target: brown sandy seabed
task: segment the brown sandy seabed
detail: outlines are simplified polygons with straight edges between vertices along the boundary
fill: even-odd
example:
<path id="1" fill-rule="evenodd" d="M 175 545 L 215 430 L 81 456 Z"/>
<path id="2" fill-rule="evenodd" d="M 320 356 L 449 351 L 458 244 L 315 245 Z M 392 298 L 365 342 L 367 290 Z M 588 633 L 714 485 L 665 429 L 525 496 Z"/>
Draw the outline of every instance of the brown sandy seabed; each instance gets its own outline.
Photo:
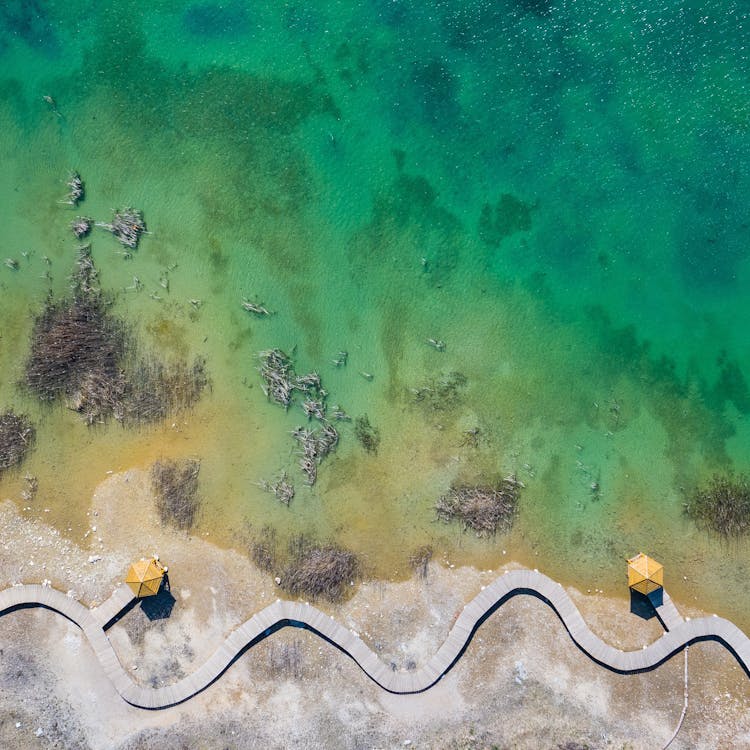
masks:
<path id="1" fill-rule="evenodd" d="M 683 703 L 682 656 L 647 674 L 621 676 L 597 666 L 576 648 L 549 607 L 532 598 L 516 597 L 483 625 L 457 665 L 437 686 L 418 696 L 392 696 L 368 680 L 351 660 L 310 633 L 285 628 L 250 650 L 216 683 L 188 703 L 162 711 L 148 712 L 126 705 L 107 682 L 77 627 L 41 609 L 22 611 L 0 618 L 0 747 L 27 748 L 530 748 L 584 747 L 595 748 L 660 748 L 675 728 Z M 108 632 L 121 660 L 136 681 L 159 686 L 195 670 L 232 628 L 281 594 L 271 578 L 255 569 L 243 555 L 159 526 L 145 473 L 134 469 L 111 476 L 97 488 L 90 507 L 88 534 L 76 542 L 7 501 L 0 505 L 0 585 L 45 580 L 91 604 L 107 597 L 132 559 L 157 550 L 168 563 L 175 606 L 169 619 L 151 621 L 136 607 Z M 464 604 L 504 569 L 452 568 L 449 559 L 431 563 L 426 580 L 363 582 L 344 604 L 322 607 L 355 631 L 385 660 L 398 668 L 417 667 L 435 653 Z M 673 748 L 750 748 L 750 681 L 731 656 L 718 644 L 704 643 L 690 647 L 690 708 Z M 621 648 L 637 648 L 657 638 L 662 631 L 655 619 L 643 620 L 630 613 L 628 600 L 595 593 L 588 595 L 567 589 L 595 632 Z M 697 616 L 702 612 L 677 602 L 684 615 Z M 139 518 L 138 523 L 122 523 L 123 518 Z"/>

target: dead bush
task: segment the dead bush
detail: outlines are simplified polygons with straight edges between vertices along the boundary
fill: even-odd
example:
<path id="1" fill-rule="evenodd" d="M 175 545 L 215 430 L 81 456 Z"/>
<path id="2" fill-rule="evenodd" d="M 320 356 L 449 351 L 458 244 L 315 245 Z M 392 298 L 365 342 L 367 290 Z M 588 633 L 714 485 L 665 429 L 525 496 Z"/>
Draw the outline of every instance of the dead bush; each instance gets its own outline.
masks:
<path id="1" fill-rule="evenodd" d="M 292 559 L 281 576 L 282 586 L 293 596 L 306 596 L 312 598 L 324 598 L 334 602 L 341 600 L 349 583 L 358 577 L 359 565 L 357 558 L 351 551 L 331 545 L 323 546 L 310 545 L 303 538 L 297 537 L 291 544 Z"/>
<path id="2" fill-rule="evenodd" d="M 36 432 L 34 426 L 26 415 L 17 415 L 12 409 L 0 414 L 0 474 L 6 470 L 21 463 L 35 442 Z"/>
<path id="3" fill-rule="evenodd" d="M 436 512 L 439 519 L 446 522 L 459 521 L 466 529 L 470 529 L 480 536 L 485 536 L 510 529 L 517 512 L 520 484 L 512 475 L 492 485 L 470 485 L 464 484 L 452 485 L 448 493 L 440 497 L 436 505 Z"/>

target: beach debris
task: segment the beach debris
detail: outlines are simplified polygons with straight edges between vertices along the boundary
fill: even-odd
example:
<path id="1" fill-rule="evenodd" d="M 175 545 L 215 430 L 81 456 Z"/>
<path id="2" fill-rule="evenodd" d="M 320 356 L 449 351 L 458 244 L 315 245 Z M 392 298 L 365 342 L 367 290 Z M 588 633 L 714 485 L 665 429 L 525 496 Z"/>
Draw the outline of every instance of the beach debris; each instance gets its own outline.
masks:
<path id="1" fill-rule="evenodd" d="M 355 436 L 365 450 L 369 453 L 377 453 L 381 439 L 379 430 L 371 424 L 368 416 L 365 414 L 356 418 L 355 423 Z"/>
<path id="2" fill-rule="evenodd" d="M 364 379 L 368 381 L 372 381 L 374 379 L 374 375 L 371 373 L 364 371 L 360 371 L 359 373 Z"/>
<path id="3" fill-rule="evenodd" d="M 244 297 L 241 302 L 242 308 L 246 311 L 254 314 L 260 317 L 265 316 L 270 316 L 271 312 L 262 304 L 253 302 Z"/>
<path id="4" fill-rule="evenodd" d="M 4 261 L 4 265 L 12 270 L 16 271 L 19 270 L 19 263 L 16 259 L 10 258 L 6 258 Z"/>
<path id="5" fill-rule="evenodd" d="M 348 361 L 348 352 L 343 350 L 342 350 L 337 353 L 336 357 L 332 361 L 333 365 L 338 368 L 346 366 Z"/>
<path id="6" fill-rule="evenodd" d="M 195 459 L 166 459 L 155 462 L 151 468 L 150 475 L 152 488 L 156 498 L 156 506 L 162 523 L 171 525 L 183 530 L 191 529 L 195 522 L 200 503 L 198 492 L 198 476 L 200 469 L 200 461 Z"/>
<path id="7" fill-rule="evenodd" d="M 85 197 L 85 191 L 84 184 L 80 175 L 77 171 L 72 171 L 69 175 L 65 183 L 68 188 L 68 192 L 65 198 L 59 202 L 76 207 Z"/>
<path id="8" fill-rule="evenodd" d="M 0 476 L 4 471 L 20 464 L 33 446 L 36 438 L 36 431 L 28 416 L 21 414 L 16 414 L 12 409 L 0 414 Z"/>
<path id="9" fill-rule="evenodd" d="M 75 237 L 80 240 L 89 234 L 93 225 L 93 219 L 86 217 L 78 216 L 70 224 L 71 229 Z"/>
<path id="10" fill-rule="evenodd" d="M 203 303 L 201 299 L 193 298 L 192 298 L 188 300 L 190 305 L 195 309 L 200 309 Z"/>
<path id="11" fill-rule="evenodd" d="M 442 339 L 429 338 L 425 341 L 430 346 L 440 352 L 444 352 L 446 348 L 446 344 Z"/>
<path id="12" fill-rule="evenodd" d="M 96 222 L 96 226 L 104 229 L 112 233 L 121 244 L 132 249 L 136 249 L 138 245 L 141 235 L 147 232 L 146 225 L 143 216 L 142 211 L 131 208 L 114 210 L 113 215 L 112 223 Z"/>
<path id="13" fill-rule="evenodd" d="M 470 485 L 466 484 L 453 484 L 445 495 L 440 497 L 435 507 L 437 517 L 444 522 L 459 521 L 465 530 L 472 529 L 479 537 L 493 535 L 499 531 L 506 531 L 510 529 L 516 516 L 520 489 L 522 485 L 513 474 L 493 484 Z"/>
<path id="14" fill-rule="evenodd" d="M 295 495 L 295 489 L 293 485 L 289 480 L 287 473 L 285 471 L 280 478 L 276 482 L 272 483 L 263 481 L 258 484 L 264 491 L 273 493 L 277 500 L 288 507 Z"/>

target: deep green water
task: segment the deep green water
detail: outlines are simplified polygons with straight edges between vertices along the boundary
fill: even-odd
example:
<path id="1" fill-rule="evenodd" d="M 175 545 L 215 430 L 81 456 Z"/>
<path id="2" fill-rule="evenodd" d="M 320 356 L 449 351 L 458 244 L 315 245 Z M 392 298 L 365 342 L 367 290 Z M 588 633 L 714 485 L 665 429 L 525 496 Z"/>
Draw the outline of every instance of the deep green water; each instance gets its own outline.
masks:
<path id="1" fill-rule="evenodd" d="M 71 2 L 9 1 L 0 7 L 0 256 L 19 260 L 19 271 L 0 266 L 0 402 L 33 414 L 40 425 L 37 449 L 24 468 L 41 478 L 35 512 L 77 535 L 93 488 L 111 470 L 147 465 L 161 454 L 200 456 L 204 510 L 199 531 L 239 547 L 264 524 L 338 540 L 360 551 L 375 575 L 405 575 L 409 553 L 428 542 L 452 562 L 492 566 L 511 556 L 583 588 L 623 591 L 624 556 L 643 550 L 665 562 L 670 591 L 750 623 L 744 586 L 750 567 L 748 542 L 722 543 L 697 531 L 682 515 L 683 493 L 716 471 L 750 471 L 749 296 L 750 115 L 747 8 L 739 2 L 586 3 L 566 1 L 297 3 Z M 128 433 L 116 424 L 90 430 L 65 408 L 41 410 L 17 389 L 32 319 L 49 288 L 63 294 L 76 251 L 67 224 L 76 213 L 57 203 L 72 168 L 81 171 L 88 193 L 79 213 L 106 220 L 112 207 L 131 204 L 143 209 L 151 233 L 130 260 L 108 234 L 94 234 L 93 249 L 104 287 L 117 295 L 116 309 L 164 356 L 206 355 L 214 387 L 194 413 L 178 423 Z M 298 371 L 318 368 L 331 397 L 353 415 L 368 414 L 383 436 L 378 456 L 366 456 L 346 427 L 338 453 L 322 465 L 314 492 L 303 487 L 288 433 L 303 417 L 264 401 L 254 354 L 273 345 L 295 352 Z M 515 471 L 525 484 L 519 521 L 511 534 L 480 541 L 435 523 L 432 505 L 454 479 L 478 480 Z M 441 411 L 414 404 L 411 390 L 455 370 L 468 379 L 452 407 Z M 283 508 L 254 484 L 288 469 L 299 489 L 290 509 Z M 251 318 L 238 305 L 243 296 L 261 300 L 277 314 L 269 319 Z M 22 480 L 11 476 L 0 487 L 16 498 Z M 350 352 L 346 369 L 330 365 L 341 348 Z M 479 446 L 467 446 L 463 432 L 479 427 Z M 446 341 L 445 353 L 427 346 L 430 336 Z M 142 292 L 126 291 L 136 275 L 145 284 Z M 158 280 L 172 266 L 168 295 Z M 54 96 L 59 114 L 42 100 Z"/>

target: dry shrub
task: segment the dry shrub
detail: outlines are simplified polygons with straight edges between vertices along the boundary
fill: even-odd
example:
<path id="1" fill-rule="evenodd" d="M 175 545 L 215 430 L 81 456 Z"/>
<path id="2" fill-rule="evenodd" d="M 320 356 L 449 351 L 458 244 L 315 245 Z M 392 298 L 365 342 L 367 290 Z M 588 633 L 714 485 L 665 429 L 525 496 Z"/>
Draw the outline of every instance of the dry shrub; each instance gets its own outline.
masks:
<path id="1" fill-rule="evenodd" d="M 35 442 L 36 432 L 34 427 L 26 415 L 18 415 L 10 410 L 0 415 L 0 475 L 4 471 L 21 463 Z"/>
<path id="2" fill-rule="evenodd" d="M 288 565 L 281 577 L 283 587 L 293 596 L 306 596 L 312 598 L 324 598 L 334 602 L 341 600 L 349 583 L 358 577 L 359 563 L 355 555 L 351 551 L 331 545 L 323 546 L 310 545 L 303 537 L 297 537 L 291 544 L 292 561 Z"/>
<path id="3" fill-rule="evenodd" d="M 150 475 L 158 512 L 162 523 L 169 524 L 183 530 L 189 530 L 194 525 L 200 502 L 197 491 L 200 461 L 192 459 L 166 460 L 154 462 Z"/>
<path id="4" fill-rule="evenodd" d="M 513 477 L 508 477 L 493 485 L 452 485 L 448 493 L 440 497 L 436 505 L 436 512 L 439 519 L 446 522 L 457 521 L 461 522 L 465 529 L 471 529 L 479 536 L 493 535 L 498 531 L 505 531 L 511 528 L 517 511 L 520 483 Z"/>
<path id="5" fill-rule="evenodd" d="M 699 525 L 716 532 L 725 537 L 736 537 L 747 533 L 750 528 L 750 482 L 744 474 L 737 477 L 714 475 L 706 487 L 696 489 L 685 504 L 685 513 Z"/>

